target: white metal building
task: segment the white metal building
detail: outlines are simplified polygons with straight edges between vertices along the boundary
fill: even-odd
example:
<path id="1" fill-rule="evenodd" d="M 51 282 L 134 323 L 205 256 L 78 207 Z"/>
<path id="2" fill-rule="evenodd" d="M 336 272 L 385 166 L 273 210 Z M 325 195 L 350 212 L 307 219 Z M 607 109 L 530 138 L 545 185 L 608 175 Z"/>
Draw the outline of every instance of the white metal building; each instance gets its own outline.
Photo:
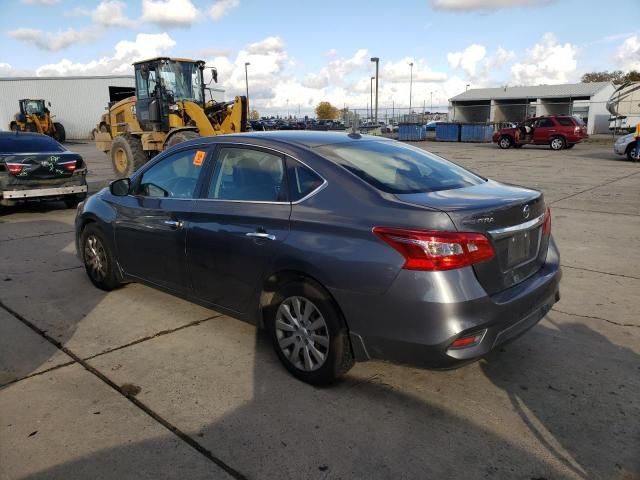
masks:
<path id="1" fill-rule="evenodd" d="M 449 120 L 457 122 L 486 122 L 490 123 L 509 122 L 519 122 L 531 116 L 552 115 L 574 115 L 580 117 L 587 124 L 588 134 L 608 132 L 610 114 L 605 105 L 615 88 L 611 82 L 595 82 L 588 83 L 492 88 L 471 89 L 454 97 L 449 100 Z"/>
<path id="2" fill-rule="evenodd" d="M 55 117 L 54 121 L 62 123 L 65 129 L 67 138 L 72 139 L 88 139 L 106 108 L 109 101 L 109 87 L 125 87 L 134 88 L 134 76 L 94 76 L 92 77 L 16 77 L 0 78 L 0 130 L 8 130 L 10 122 L 19 109 L 18 100 L 26 98 L 43 99 L 51 104 L 50 111 Z"/>
<path id="3" fill-rule="evenodd" d="M 105 111 L 110 98 L 110 87 L 115 90 L 135 87 L 134 76 L 79 76 L 77 77 L 10 77 L 0 78 L 0 130 L 8 130 L 10 122 L 19 110 L 18 100 L 26 98 L 41 99 L 51 103 L 50 112 L 56 116 L 54 120 L 63 124 L 68 139 L 89 139 L 94 128 L 99 123 L 100 117 Z M 224 101 L 224 90 L 220 88 L 214 88 L 212 94 L 215 101 Z"/>

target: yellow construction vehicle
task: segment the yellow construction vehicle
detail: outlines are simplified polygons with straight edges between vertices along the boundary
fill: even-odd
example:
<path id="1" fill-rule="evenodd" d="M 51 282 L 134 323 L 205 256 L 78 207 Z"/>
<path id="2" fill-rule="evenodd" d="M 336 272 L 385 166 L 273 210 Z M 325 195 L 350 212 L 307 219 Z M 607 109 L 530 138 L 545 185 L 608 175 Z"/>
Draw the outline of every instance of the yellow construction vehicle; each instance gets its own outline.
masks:
<path id="1" fill-rule="evenodd" d="M 246 97 L 239 96 L 230 102 L 215 102 L 212 98 L 206 101 L 205 92 L 210 91 L 204 83 L 203 73 L 205 66 L 204 61 L 161 57 L 134 63 L 136 89 L 135 95 L 116 102 L 110 102 L 107 113 L 103 114 L 100 122 L 93 133 L 97 149 L 110 154 L 116 177 L 127 177 L 158 153 L 178 143 L 198 137 L 241 132 L 246 130 L 248 111 Z M 211 68 L 212 80 L 217 82 L 217 70 Z"/>
<path id="2" fill-rule="evenodd" d="M 45 99 L 23 99 L 19 100 L 19 111 L 14 117 L 14 120 L 10 122 L 9 127 L 11 131 L 24 131 L 41 133 L 48 135 L 61 142 L 65 141 L 66 137 L 65 129 L 61 123 L 51 121 L 54 117 L 45 105 Z M 49 108 L 52 104 L 48 102 Z"/>

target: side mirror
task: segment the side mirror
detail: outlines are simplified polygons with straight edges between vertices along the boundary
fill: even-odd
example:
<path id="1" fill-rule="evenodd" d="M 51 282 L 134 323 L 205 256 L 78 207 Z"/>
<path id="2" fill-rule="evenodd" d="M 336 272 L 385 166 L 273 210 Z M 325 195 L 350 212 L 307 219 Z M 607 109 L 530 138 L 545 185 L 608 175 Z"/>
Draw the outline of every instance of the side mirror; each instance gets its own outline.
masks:
<path id="1" fill-rule="evenodd" d="M 51 107 L 51 103 L 49 100 L 48 105 L 50 107 Z"/>
<path id="2" fill-rule="evenodd" d="M 126 196 L 130 193 L 131 182 L 129 178 L 121 178 L 110 183 L 109 188 L 112 195 L 117 196 Z"/>
<path id="3" fill-rule="evenodd" d="M 218 75 L 217 70 L 214 66 L 212 69 L 211 67 L 211 72 L 213 81 L 216 83 L 218 82 Z"/>

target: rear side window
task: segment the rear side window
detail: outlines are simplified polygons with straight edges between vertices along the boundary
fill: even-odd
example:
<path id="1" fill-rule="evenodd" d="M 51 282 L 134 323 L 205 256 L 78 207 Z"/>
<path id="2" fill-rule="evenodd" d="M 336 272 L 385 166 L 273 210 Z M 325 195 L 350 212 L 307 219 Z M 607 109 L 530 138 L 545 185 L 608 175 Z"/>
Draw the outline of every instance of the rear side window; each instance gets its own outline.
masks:
<path id="1" fill-rule="evenodd" d="M 0 135 L 0 153 L 38 153 L 43 152 L 47 153 L 54 152 L 64 152 L 65 148 L 52 138 L 44 135 L 32 135 L 10 134 L 10 135 Z"/>
<path id="2" fill-rule="evenodd" d="M 304 165 L 289 158 L 287 160 L 289 195 L 290 202 L 295 202 L 305 197 L 322 185 L 324 181 L 320 176 Z"/>
<path id="3" fill-rule="evenodd" d="M 342 166 L 378 189 L 389 193 L 398 194 L 428 192 L 461 188 L 484 183 L 484 179 L 442 158 L 412 146 L 390 141 L 357 141 L 355 142 L 321 146 L 316 149 L 326 157 Z"/>
<path id="4" fill-rule="evenodd" d="M 556 119 L 560 125 L 565 126 L 575 126 L 573 121 L 571 118 L 563 117 L 559 117 L 561 118 L 556 118 Z"/>

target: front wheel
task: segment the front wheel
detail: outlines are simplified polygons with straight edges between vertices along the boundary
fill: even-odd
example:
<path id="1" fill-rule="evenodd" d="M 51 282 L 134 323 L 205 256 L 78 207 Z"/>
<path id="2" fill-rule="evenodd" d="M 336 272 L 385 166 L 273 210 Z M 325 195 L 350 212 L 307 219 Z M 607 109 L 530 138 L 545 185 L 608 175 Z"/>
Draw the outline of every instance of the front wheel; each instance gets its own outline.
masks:
<path id="1" fill-rule="evenodd" d="M 322 288 L 310 282 L 299 281 L 287 284 L 278 291 L 271 306 L 266 309 L 265 326 L 274 348 L 281 362 L 289 372 L 299 379 L 310 384 L 319 385 L 331 383 L 346 373 L 355 364 L 346 326 L 334 302 Z"/>
<path id="2" fill-rule="evenodd" d="M 502 136 L 499 140 L 498 142 L 498 146 L 502 149 L 506 149 L 510 148 L 513 144 L 513 143 L 510 137 L 506 136 Z"/>
<path id="3" fill-rule="evenodd" d="M 105 237 L 101 229 L 94 224 L 89 224 L 84 229 L 81 235 L 80 246 L 83 262 L 88 276 L 92 283 L 97 287 L 103 290 L 108 291 L 118 288 L 122 285 L 117 268 L 114 256 L 110 250 Z"/>
<path id="4" fill-rule="evenodd" d="M 564 149 L 566 145 L 564 138 L 556 136 L 551 139 L 550 144 L 550 148 L 555 151 L 558 151 Z"/>
<path id="5" fill-rule="evenodd" d="M 627 158 L 629 161 L 636 162 L 638 161 L 638 153 L 637 144 L 633 144 L 632 146 L 631 144 L 627 150 Z"/>
<path id="6" fill-rule="evenodd" d="M 148 158 L 143 148 L 142 143 L 140 138 L 126 133 L 117 136 L 113 139 L 111 147 L 111 156 L 113 169 L 117 178 L 129 177 L 138 169 L 145 164 Z"/>
<path id="7" fill-rule="evenodd" d="M 65 142 L 66 138 L 66 133 L 64 128 L 62 124 L 55 121 L 54 126 L 55 130 L 53 136 L 54 139 L 61 143 Z"/>

